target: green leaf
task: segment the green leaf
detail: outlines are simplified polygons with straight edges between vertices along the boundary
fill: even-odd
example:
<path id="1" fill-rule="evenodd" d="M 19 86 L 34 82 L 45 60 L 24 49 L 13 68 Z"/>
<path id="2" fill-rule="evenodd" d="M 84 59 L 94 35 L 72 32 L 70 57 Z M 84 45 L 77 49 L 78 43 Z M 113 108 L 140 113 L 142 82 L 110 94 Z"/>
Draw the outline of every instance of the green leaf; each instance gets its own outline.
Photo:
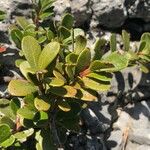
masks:
<path id="1" fill-rule="evenodd" d="M 21 132 L 16 132 L 18 133 L 14 134 L 14 136 L 18 141 L 22 143 L 26 141 L 28 137 L 29 137 L 34 133 L 34 129 L 32 128 L 29 129 Z"/>
<path id="2" fill-rule="evenodd" d="M 0 144 L 4 142 L 6 140 L 11 136 L 10 127 L 8 125 L 4 124 L 3 124 L 1 125 L 0 126 Z"/>
<path id="3" fill-rule="evenodd" d="M 6 16 L 6 13 L 5 12 L 0 10 L 0 21 L 4 20 Z"/>
<path id="4" fill-rule="evenodd" d="M 130 34 L 128 33 L 124 30 L 122 32 L 122 37 L 124 45 L 124 49 L 125 51 L 129 51 L 130 47 Z"/>
<path id="5" fill-rule="evenodd" d="M 62 26 L 60 26 L 58 30 L 59 32 L 60 38 L 63 40 L 69 37 L 70 37 L 71 33 L 68 29 Z"/>
<path id="6" fill-rule="evenodd" d="M 14 114 L 16 115 L 17 111 L 21 106 L 21 101 L 20 103 L 19 99 L 15 98 L 13 98 L 10 103 L 11 108 Z"/>
<path id="7" fill-rule="evenodd" d="M 69 104 L 66 102 L 68 101 L 62 100 L 58 102 L 58 106 L 62 111 L 67 112 L 71 110 L 71 108 Z"/>
<path id="8" fill-rule="evenodd" d="M 145 73 L 149 73 L 149 71 L 148 67 L 147 67 L 142 64 L 140 64 L 140 70 Z"/>
<path id="9" fill-rule="evenodd" d="M 39 45 L 37 40 L 31 36 L 27 36 L 23 38 L 22 43 L 22 49 L 25 56 L 25 57 L 32 68 L 37 68 L 40 54 L 41 54 L 41 49 L 40 45 Z"/>
<path id="10" fill-rule="evenodd" d="M 45 12 L 43 13 L 38 17 L 43 20 L 48 18 L 54 14 L 53 12 L 51 13 L 49 12 Z"/>
<path id="11" fill-rule="evenodd" d="M 4 148 L 7 148 L 12 145 L 15 141 L 15 138 L 12 134 L 8 139 L 1 143 L 0 146 Z"/>
<path id="12" fill-rule="evenodd" d="M 96 91 L 106 91 L 110 89 L 110 82 L 104 82 L 91 79 L 87 78 L 88 77 L 83 77 L 82 80 L 85 86 L 86 87 Z"/>
<path id="13" fill-rule="evenodd" d="M 49 29 L 47 31 L 47 37 L 50 42 L 52 39 L 54 39 L 54 35 L 55 36 L 53 32 Z"/>
<path id="14" fill-rule="evenodd" d="M 72 15 L 68 13 L 64 15 L 62 19 L 61 25 L 67 28 L 67 29 L 71 29 L 73 27 L 74 19 Z"/>
<path id="15" fill-rule="evenodd" d="M 34 118 L 35 112 L 25 107 L 23 108 L 18 109 L 17 113 L 20 117 L 31 120 Z"/>
<path id="16" fill-rule="evenodd" d="M 76 98 L 79 99 L 83 100 L 84 101 L 97 101 L 97 93 L 88 89 L 85 89 L 80 87 L 77 91 Z"/>
<path id="17" fill-rule="evenodd" d="M 26 28 L 29 24 L 29 23 L 25 17 L 16 17 L 17 24 L 23 29 L 25 30 Z"/>
<path id="18" fill-rule="evenodd" d="M 35 136 L 36 142 L 37 140 L 36 146 L 36 150 L 57 150 L 57 149 L 54 145 L 53 139 L 52 136 L 51 131 L 48 129 L 43 128 L 43 129 L 40 130 L 36 132 Z"/>
<path id="19" fill-rule="evenodd" d="M 69 64 L 75 64 L 77 61 L 78 55 L 74 53 L 71 53 L 67 55 L 65 59 L 66 63 Z"/>
<path id="20" fill-rule="evenodd" d="M 59 52 L 60 50 L 60 44 L 57 42 L 52 42 L 50 43 L 44 47 L 44 48 L 41 53 L 39 57 L 38 64 L 38 68 L 41 69 L 41 70 L 46 68 L 55 58 Z"/>
<path id="21" fill-rule="evenodd" d="M 112 79 L 112 74 L 104 72 L 99 72 L 101 73 L 90 73 L 87 75 L 85 76 L 87 77 L 96 79 L 102 81 L 111 81 Z"/>
<path id="22" fill-rule="evenodd" d="M 25 96 L 29 94 L 33 93 L 37 91 L 37 87 L 35 87 L 32 83 L 28 82 L 25 80 L 11 80 L 8 86 L 8 91 L 9 91 L 11 95 L 18 96 Z"/>
<path id="23" fill-rule="evenodd" d="M 146 41 L 141 41 L 140 44 L 138 52 L 139 51 L 140 52 L 145 49 L 146 45 Z"/>
<path id="24" fill-rule="evenodd" d="M 9 125 L 10 128 L 13 129 L 15 128 L 15 124 L 11 118 L 8 117 L 10 116 L 3 116 L 0 120 L 0 124 L 5 124 Z"/>
<path id="25" fill-rule="evenodd" d="M 146 44 L 143 50 L 142 49 L 142 54 L 145 55 L 149 55 L 150 53 L 150 33 L 144 33 L 141 38 L 141 42 L 146 42 Z"/>
<path id="26" fill-rule="evenodd" d="M 79 56 L 77 60 L 76 71 L 75 71 L 77 75 L 79 73 L 88 67 L 90 63 L 91 58 L 91 54 L 90 49 L 86 49 L 82 51 Z"/>
<path id="27" fill-rule="evenodd" d="M 101 59 L 102 55 L 102 49 L 105 45 L 107 41 L 104 39 L 97 39 L 94 45 L 94 49 L 93 49 L 95 53 L 93 59 L 93 60 L 97 60 Z"/>
<path id="28" fill-rule="evenodd" d="M 20 48 L 21 46 L 21 41 L 23 37 L 23 35 L 21 31 L 19 29 L 15 28 L 16 29 L 12 29 L 10 33 L 11 38 L 16 45 L 16 46 Z"/>
<path id="29" fill-rule="evenodd" d="M 65 81 L 59 78 L 51 77 L 53 78 L 47 78 L 45 79 L 47 83 L 51 86 L 56 87 L 63 86 L 65 82 L 63 82 Z"/>
<path id="30" fill-rule="evenodd" d="M 53 70 L 53 73 L 55 77 L 60 79 L 64 81 L 65 83 L 66 81 L 66 80 L 61 73 L 55 70 Z"/>
<path id="31" fill-rule="evenodd" d="M 116 51 L 117 49 L 117 43 L 116 38 L 116 34 L 112 34 L 110 38 L 110 48 L 112 52 Z"/>
<path id="32" fill-rule="evenodd" d="M 69 65 L 68 66 L 67 65 L 65 69 L 67 76 L 68 74 L 69 79 L 73 81 L 74 80 L 75 70 L 75 66 Z"/>
<path id="33" fill-rule="evenodd" d="M 34 100 L 34 104 L 37 109 L 37 110 L 42 111 L 48 111 L 50 108 L 50 104 L 42 99 L 40 99 L 36 97 Z"/>
<path id="34" fill-rule="evenodd" d="M 77 92 L 78 91 L 74 88 L 70 86 L 66 85 L 62 87 L 51 87 L 49 90 L 50 92 L 56 95 L 64 97 L 70 97 L 74 98 Z"/>
<path id="35" fill-rule="evenodd" d="M 9 117 L 11 120 L 15 120 L 16 116 L 14 115 L 12 110 L 10 106 L 10 101 L 6 99 L 0 99 L 0 113 L 2 116 L 4 115 L 5 116 Z M 3 115 L 2 115 L 2 114 L 3 114 Z"/>
<path id="36" fill-rule="evenodd" d="M 24 103 L 25 103 L 27 108 L 31 110 L 34 110 L 35 112 L 36 109 L 34 105 L 34 100 L 36 96 L 35 95 L 37 94 L 33 95 L 35 94 L 30 94 L 26 96 L 23 98 Z"/>
<path id="37" fill-rule="evenodd" d="M 104 61 L 97 60 L 93 61 L 90 65 L 90 70 L 94 72 L 99 72 L 106 71 L 110 72 L 109 71 L 111 72 L 114 68 L 114 65 L 111 63 Z"/>
<path id="38" fill-rule="evenodd" d="M 76 37 L 75 42 L 75 50 L 74 50 L 76 54 L 79 54 L 86 48 L 87 42 L 86 38 L 83 36 L 80 35 Z"/>
<path id="39" fill-rule="evenodd" d="M 111 63 L 115 66 L 116 70 L 117 71 L 121 70 L 127 67 L 129 62 L 128 58 L 127 57 L 126 52 L 122 52 L 124 53 L 122 55 L 121 53 L 116 51 L 116 52 L 111 53 L 109 56 L 104 59 L 104 61 L 110 62 Z"/>
<path id="40" fill-rule="evenodd" d="M 47 39 L 47 37 L 46 36 L 43 36 L 39 37 L 38 41 L 40 44 L 44 43 Z"/>
<path id="41" fill-rule="evenodd" d="M 43 121 L 48 120 L 49 117 L 48 116 L 47 112 L 41 111 L 39 112 L 37 112 L 34 118 L 34 121 Z"/>
<path id="42" fill-rule="evenodd" d="M 29 68 L 31 68 L 30 64 L 26 61 L 24 61 L 20 63 L 19 68 L 24 77 L 30 81 L 30 79 L 28 75 L 29 71 Z"/>
<path id="43" fill-rule="evenodd" d="M 59 123 L 67 129 L 70 130 L 77 132 L 76 131 L 80 132 L 79 131 L 79 116 L 81 109 L 80 105 L 78 104 L 80 103 L 74 102 L 71 100 L 71 102 L 68 101 L 69 105 L 70 105 L 71 109 L 70 111 L 66 112 L 59 110 L 61 111 L 58 111 L 56 118 Z"/>

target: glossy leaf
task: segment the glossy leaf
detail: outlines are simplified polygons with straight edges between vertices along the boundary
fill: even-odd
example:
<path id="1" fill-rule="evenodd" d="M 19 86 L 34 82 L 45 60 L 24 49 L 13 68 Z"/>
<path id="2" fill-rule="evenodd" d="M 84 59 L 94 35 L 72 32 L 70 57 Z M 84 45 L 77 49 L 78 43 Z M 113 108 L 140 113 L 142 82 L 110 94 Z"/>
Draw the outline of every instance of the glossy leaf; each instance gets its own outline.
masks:
<path id="1" fill-rule="evenodd" d="M 41 69 L 45 69 L 55 58 L 59 52 L 60 48 L 60 44 L 56 42 L 52 42 L 50 43 L 44 47 L 44 48 L 41 53 L 39 57 L 38 64 L 38 68 Z"/>
<path id="2" fill-rule="evenodd" d="M 33 93 L 37 91 L 37 87 L 32 84 L 31 83 L 26 81 L 27 80 L 11 80 L 8 86 L 8 91 L 9 91 L 11 95 L 18 96 L 25 96 L 29 94 Z"/>

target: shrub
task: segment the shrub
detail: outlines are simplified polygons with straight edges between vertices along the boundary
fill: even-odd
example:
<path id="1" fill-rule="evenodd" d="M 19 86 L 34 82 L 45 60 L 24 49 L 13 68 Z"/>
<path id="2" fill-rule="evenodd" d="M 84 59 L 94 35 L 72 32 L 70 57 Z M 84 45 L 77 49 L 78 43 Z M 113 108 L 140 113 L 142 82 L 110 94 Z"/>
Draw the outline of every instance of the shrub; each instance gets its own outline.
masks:
<path id="1" fill-rule="evenodd" d="M 47 14 L 47 10 L 52 10 L 52 1 L 41 0 L 36 3 L 34 1 L 35 13 L 33 22 L 30 22 L 24 18 L 17 18 L 17 26 L 10 27 L 11 38 L 20 50 L 20 54 L 23 58 L 16 61 L 16 65 L 19 67 L 20 71 L 24 77 L 21 79 L 11 81 L 8 86 L 8 90 L 13 97 L 11 100 L 4 99 L 0 99 L 0 110 L 1 114 L 0 121 L 0 144 L 1 148 L 29 149 L 34 147 L 39 150 L 63 148 L 66 140 L 66 133 L 69 131 L 78 132 L 80 129 L 79 123 L 81 110 L 87 106 L 89 101 L 97 101 L 98 99 L 99 91 L 108 91 L 111 86 L 112 73 L 120 71 L 130 66 L 139 65 L 143 71 L 147 72 L 146 63 L 150 61 L 150 57 L 149 53 L 150 47 L 150 34 L 148 33 L 143 34 L 138 50 L 134 52 L 130 49 L 130 37 L 128 33 L 124 31 L 122 33 L 122 37 L 124 45 L 123 50 L 118 50 L 116 44 L 116 37 L 113 33 L 110 39 L 110 51 L 106 52 L 102 50 L 108 42 L 104 39 L 97 39 L 92 48 L 87 47 L 87 40 L 82 29 L 73 29 L 73 18 L 70 14 L 66 14 L 59 23 L 56 24 L 47 28 L 40 26 L 40 20 L 44 19 L 51 16 L 52 12 Z M 42 14 L 39 14 L 39 6 L 42 10 Z M 38 24 L 36 19 L 38 18 Z"/>

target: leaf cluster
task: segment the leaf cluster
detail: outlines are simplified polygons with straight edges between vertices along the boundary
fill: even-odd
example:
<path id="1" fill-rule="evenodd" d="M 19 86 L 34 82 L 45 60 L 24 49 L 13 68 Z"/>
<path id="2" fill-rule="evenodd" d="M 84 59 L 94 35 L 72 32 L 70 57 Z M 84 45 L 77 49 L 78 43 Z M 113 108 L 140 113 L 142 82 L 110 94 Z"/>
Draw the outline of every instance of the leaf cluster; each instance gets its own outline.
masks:
<path id="1" fill-rule="evenodd" d="M 11 38 L 19 50 L 21 58 L 16 60 L 16 64 L 23 76 L 23 79 L 11 80 L 8 86 L 9 93 L 14 97 L 10 100 L 0 99 L 0 147 L 5 148 L 9 147 L 13 148 L 16 147 L 26 149 L 26 144 L 31 138 L 34 146 L 38 150 L 51 149 L 55 149 L 61 146 L 65 141 L 66 132 L 69 131 L 78 132 L 80 128 L 79 125 L 79 115 L 84 106 L 90 101 L 97 101 L 99 97 L 99 91 L 108 91 L 111 86 L 112 74 L 134 65 L 139 65 L 143 71 L 147 72 L 148 70 L 144 65 L 150 61 L 150 33 L 143 34 L 141 38 L 140 45 L 136 51 L 132 51 L 130 47 L 130 35 L 125 31 L 122 32 L 123 49 L 118 49 L 117 44 L 116 35 L 112 34 L 109 42 L 104 39 L 97 39 L 92 47 L 87 46 L 87 40 L 83 31 L 83 30 L 77 28 L 73 29 L 73 17 L 69 14 L 65 14 L 60 22 L 53 22 L 47 27 L 37 25 L 37 20 L 43 20 L 52 15 L 52 8 L 53 0 L 40 0 L 38 1 L 33 1 L 35 14 L 34 18 L 30 21 L 22 17 L 16 18 L 16 25 L 10 26 L 10 34 Z M 109 43 L 111 49 L 107 52 L 104 51 L 105 47 Z"/>

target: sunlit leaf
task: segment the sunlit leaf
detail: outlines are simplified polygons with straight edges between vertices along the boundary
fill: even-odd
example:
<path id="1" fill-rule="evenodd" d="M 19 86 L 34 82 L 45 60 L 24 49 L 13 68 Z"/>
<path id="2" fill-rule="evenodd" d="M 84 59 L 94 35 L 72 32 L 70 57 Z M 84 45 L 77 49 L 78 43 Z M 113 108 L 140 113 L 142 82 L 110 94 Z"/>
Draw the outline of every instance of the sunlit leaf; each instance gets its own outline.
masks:
<path id="1" fill-rule="evenodd" d="M 50 104 L 42 99 L 40 99 L 36 97 L 34 101 L 35 107 L 40 111 L 48 111 L 50 107 Z"/>
<path id="2" fill-rule="evenodd" d="M 69 104 L 64 100 L 58 102 L 58 106 L 62 111 L 67 112 L 71 110 L 71 108 Z"/>
<path id="3" fill-rule="evenodd" d="M 84 82 L 85 87 L 89 88 L 96 91 L 106 91 L 110 89 L 110 83 L 108 82 L 101 82 L 96 80 L 90 79 L 86 77 L 83 77 L 82 81 Z"/>
<path id="4" fill-rule="evenodd" d="M 59 52 L 60 48 L 60 44 L 56 42 L 52 42 L 50 43 L 44 47 L 44 48 L 41 53 L 39 57 L 38 64 L 38 68 L 41 69 L 45 69 L 55 58 Z"/>
<path id="5" fill-rule="evenodd" d="M 25 80 L 11 80 L 8 86 L 8 91 L 9 91 L 11 95 L 18 96 L 25 96 L 29 94 L 33 93 L 37 91 L 37 87 L 32 84 L 33 83 L 28 82 Z"/>
<path id="6" fill-rule="evenodd" d="M 25 57 L 32 68 L 37 68 L 38 64 L 39 57 L 41 53 L 41 49 L 40 45 L 39 45 L 37 40 L 31 36 L 27 36 L 23 38 L 22 43 L 22 49 L 25 56 Z"/>

